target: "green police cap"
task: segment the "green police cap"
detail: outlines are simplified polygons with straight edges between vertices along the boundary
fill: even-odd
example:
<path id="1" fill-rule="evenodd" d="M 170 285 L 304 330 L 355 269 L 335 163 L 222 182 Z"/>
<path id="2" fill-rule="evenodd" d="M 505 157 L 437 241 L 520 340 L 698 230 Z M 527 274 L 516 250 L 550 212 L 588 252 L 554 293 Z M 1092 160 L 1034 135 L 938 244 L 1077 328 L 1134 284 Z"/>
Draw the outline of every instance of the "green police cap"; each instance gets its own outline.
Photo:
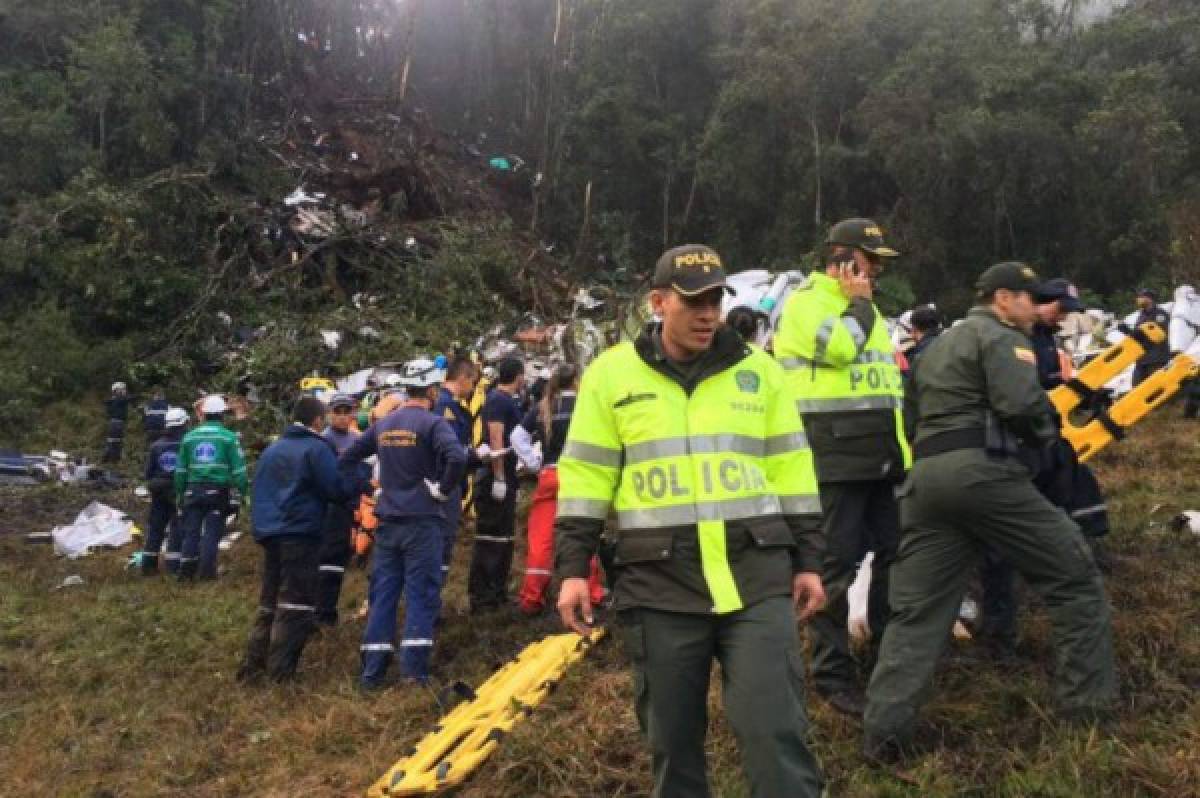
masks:
<path id="1" fill-rule="evenodd" d="M 981 274 L 976 283 L 976 288 L 979 296 L 987 296 L 1001 289 L 1007 289 L 1013 291 L 1023 291 L 1034 294 L 1041 285 L 1037 274 L 1032 267 L 1020 262 L 1003 262 L 990 267 Z"/>
<path id="2" fill-rule="evenodd" d="M 884 240 L 882 227 L 870 219 L 856 218 L 840 221 L 831 229 L 826 241 L 827 245 L 839 245 L 857 248 L 875 256 L 891 258 L 900 255 L 897 251 L 887 246 Z"/>
<path id="3" fill-rule="evenodd" d="M 657 261 L 652 287 L 657 288 L 670 288 L 686 296 L 695 296 L 716 287 L 723 287 L 732 293 L 726 283 L 726 274 L 720 257 L 716 251 L 704 245 L 690 244 L 669 249 Z"/>

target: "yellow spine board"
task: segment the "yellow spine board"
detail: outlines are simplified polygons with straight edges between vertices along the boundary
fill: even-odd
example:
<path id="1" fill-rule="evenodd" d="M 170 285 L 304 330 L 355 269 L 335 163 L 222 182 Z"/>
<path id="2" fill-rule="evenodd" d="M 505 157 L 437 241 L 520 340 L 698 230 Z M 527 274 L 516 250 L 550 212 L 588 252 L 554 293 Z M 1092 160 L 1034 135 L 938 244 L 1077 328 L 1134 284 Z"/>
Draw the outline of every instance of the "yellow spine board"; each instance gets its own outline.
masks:
<path id="1" fill-rule="evenodd" d="M 367 798 L 432 794 L 460 784 L 498 747 L 501 737 L 548 695 L 569 666 L 583 657 L 589 647 L 603 637 L 605 631 L 599 627 L 586 639 L 574 633 L 550 636 L 527 646 L 518 656 L 495 673 L 477 691 L 473 700 L 460 704 L 441 720 L 434 730 L 419 741 L 410 755 L 398 762 L 368 789 Z"/>
<path id="2" fill-rule="evenodd" d="M 1076 379 L 1092 390 L 1097 390 L 1138 360 L 1144 353 L 1144 348 L 1133 338 L 1125 338 L 1098 355 L 1076 373 Z M 1064 385 L 1056 388 L 1049 392 L 1049 397 L 1065 424 L 1070 412 L 1083 400 L 1075 391 Z M 1165 333 L 1160 326 L 1152 322 L 1148 322 L 1138 327 L 1153 343 L 1161 343 L 1165 338 Z"/>
<path id="3" fill-rule="evenodd" d="M 1166 402 L 1179 391 L 1184 381 L 1200 373 L 1200 363 L 1186 355 L 1179 355 L 1166 367 L 1155 372 L 1129 393 L 1109 408 L 1108 415 L 1117 426 L 1126 428 L 1139 421 L 1155 409 Z M 1114 440 L 1112 432 L 1099 421 L 1093 420 L 1081 428 L 1064 423 L 1063 435 L 1076 451 L 1081 462 L 1085 462 Z"/>

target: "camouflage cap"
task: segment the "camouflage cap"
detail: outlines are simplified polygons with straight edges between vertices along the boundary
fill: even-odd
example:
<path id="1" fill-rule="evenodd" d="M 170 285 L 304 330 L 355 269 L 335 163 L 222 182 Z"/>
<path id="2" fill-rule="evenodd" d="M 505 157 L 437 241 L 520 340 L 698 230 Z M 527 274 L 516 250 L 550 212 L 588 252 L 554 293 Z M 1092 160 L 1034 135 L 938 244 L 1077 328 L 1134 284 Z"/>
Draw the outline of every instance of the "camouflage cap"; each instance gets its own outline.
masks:
<path id="1" fill-rule="evenodd" d="M 716 251 L 704 245 L 689 244 L 670 249 L 661 256 L 657 262 L 652 283 L 653 288 L 670 288 L 685 296 L 695 296 L 717 287 L 723 287 L 727 291 L 732 292 L 726 283 L 726 274 L 720 257 Z"/>
<path id="2" fill-rule="evenodd" d="M 981 274 L 976 283 L 977 292 L 981 296 L 987 296 L 1000 289 L 1029 292 L 1032 296 L 1040 288 L 1040 282 L 1037 274 L 1033 268 L 1024 263 L 1018 262 L 1003 262 L 990 267 Z"/>
<path id="3" fill-rule="evenodd" d="M 830 231 L 826 241 L 827 245 L 839 245 L 857 248 L 876 256 L 888 258 L 897 257 L 900 253 L 885 244 L 882 227 L 870 219 L 856 218 L 840 221 Z"/>

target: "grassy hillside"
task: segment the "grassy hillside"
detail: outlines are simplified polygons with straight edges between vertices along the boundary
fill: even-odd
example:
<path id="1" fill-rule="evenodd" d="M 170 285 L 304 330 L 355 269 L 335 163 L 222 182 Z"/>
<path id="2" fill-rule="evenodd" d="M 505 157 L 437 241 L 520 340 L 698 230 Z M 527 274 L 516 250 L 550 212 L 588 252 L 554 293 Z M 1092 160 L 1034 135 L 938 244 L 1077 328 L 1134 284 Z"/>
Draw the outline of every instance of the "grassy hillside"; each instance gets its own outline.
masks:
<path id="1" fill-rule="evenodd" d="M 218 583 L 184 588 L 163 579 L 144 580 L 121 569 L 128 552 L 104 552 L 73 563 L 54 558 L 47 547 L 26 545 L 18 535 L 67 521 L 93 496 L 73 488 L 6 488 L 0 495 L 0 780 L 3 795 L 118 796 L 360 795 L 439 715 L 433 693 L 410 689 L 363 697 L 354 688 L 361 621 L 350 620 L 311 643 L 295 686 L 245 689 L 232 679 L 256 603 L 258 553 L 245 538 L 223 559 L 226 571 Z M 920 733 L 928 752 L 899 775 L 870 769 L 859 759 L 859 728 L 813 700 L 814 740 L 836 796 L 1200 796 L 1200 585 L 1195 576 L 1196 541 L 1162 524 L 1180 509 L 1200 508 L 1198 431 L 1170 407 L 1099 461 L 1116 529 L 1109 544 L 1116 561 L 1108 585 L 1116 610 L 1117 647 L 1123 684 L 1119 719 L 1110 735 L 1067 731 L 1052 720 L 1047 619 L 1035 606 L 1022 617 L 1022 661 L 1014 666 L 947 664 L 939 673 L 935 700 L 924 714 Z M 631 707 L 630 684 L 618 646 L 610 640 L 573 672 L 532 719 L 520 725 L 462 791 L 463 796 L 634 796 L 649 792 L 648 766 Z M 558 626 L 550 619 L 534 624 L 506 614 L 475 624 L 465 613 L 465 567 L 470 548 L 460 544 L 448 594 L 448 620 L 434 655 L 440 677 L 478 683 L 523 644 Z M 709 751 L 717 795 L 745 796 L 735 747 L 713 691 Z M 357 570 L 349 577 L 342 604 L 351 608 L 365 595 L 365 575 Z M 96 497 L 143 515 L 131 492 L 116 491 Z M 81 587 L 53 590 L 63 577 L 78 572 L 87 582 Z"/>

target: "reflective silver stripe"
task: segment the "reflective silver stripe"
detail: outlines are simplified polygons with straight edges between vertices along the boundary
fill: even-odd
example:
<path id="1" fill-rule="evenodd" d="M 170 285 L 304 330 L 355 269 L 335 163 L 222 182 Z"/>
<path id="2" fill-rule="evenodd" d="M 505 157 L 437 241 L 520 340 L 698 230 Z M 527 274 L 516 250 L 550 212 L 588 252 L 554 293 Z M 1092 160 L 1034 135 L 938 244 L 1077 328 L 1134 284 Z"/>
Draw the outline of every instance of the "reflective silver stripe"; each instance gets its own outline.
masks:
<path id="1" fill-rule="evenodd" d="M 833 328 L 836 321 L 834 318 L 826 318 L 818 328 L 815 335 L 814 352 L 814 360 L 822 363 L 825 359 L 825 354 L 829 343 L 833 333 Z"/>
<path id="2" fill-rule="evenodd" d="M 567 457 L 587 463 L 604 467 L 617 468 L 621 467 L 621 451 L 578 441 L 568 441 L 565 446 L 562 457 Z"/>
<path id="3" fill-rule="evenodd" d="M 787 434 L 768 437 L 765 441 L 765 456 L 770 456 L 808 449 L 809 445 L 805 432 L 795 432 Z"/>
<path id="4" fill-rule="evenodd" d="M 852 317 L 846 316 L 839 319 L 848 332 L 853 340 L 855 344 L 856 349 L 860 349 L 866 344 L 866 335 L 857 320 Z"/>
<path id="5" fill-rule="evenodd" d="M 178 552 L 168 552 L 163 556 L 167 560 L 177 560 L 181 559 L 181 554 Z"/>
<path id="6" fill-rule="evenodd" d="M 1078 518 L 1101 513 L 1107 510 L 1106 504 L 1103 503 L 1078 509 L 1070 513 L 1070 518 Z"/>
<path id="7" fill-rule="evenodd" d="M 865 350 L 858 355 L 855 359 L 854 363 L 886 363 L 896 365 L 896 359 L 894 353 L 874 350 Z"/>
<path id="8" fill-rule="evenodd" d="M 318 570 L 322 572 L 339 573 L 344 573 L 345 569 L 343 566 L 331 565 L 320 565 Z"/>
<path id="9" fill-rule="evenodd" d="M 274 615 L 274 608 L 261 606 L 257 609 L 259 613 L 265 615 Z"/>
<path id="10" fill-rule="evenodd" d="M 675 437 L 641 442 L 625 447 L 625 458 L 626 464 L 633 464 L 654 459 L 687 455 L 688 451 L 688 440 L 683 437 Z"/>
<path id="11" fill-rule="evenodd" d="M 558 518 L 566 518 L 571 517 L 606 520 L 608 516 L 611 504 L 609 501 L 578 498 L 563 498 L 558 498 L 556 514 Z"/>
<path id="12" fill-rule="evenodd" d="M 822 510 L 819 495 L 811 494 L 795 494 L 793 495 L 780 495 L 779 498 L 783 513 L 788 515 L 819 514 Z"/>
<path id="13" fill-rule="evenodd" d="M 667 507 L 633 509 L 618 511 L 619 528 L 623 530 L 657 528 L 688 525 L 703 521 L 738 520 L 782 513 L 779 498 L 772 494 L 742 498 Z"/>
<path id="14" fill-rule="evenodd" d="M 800 413 L 842 412 L 859 410 L 878 409 L 895 409 L 900 407 L 900 398 L 888 395 L 874 396 L 828 399 L 805 399 L 797 400 L 797 407 Z"/>
<path id="15" fill-rule="evenodd" d="M 429 647 L 434 645 L 434 641 L 431 639 L 406 639 L 401 641 L 401 647 Z"/>
<path id="16" fill-rule="evenodd" d="M 302 605 L 283 602 L 279 602 L 277 605 L 277 609 L 281 610 L 298 611 L 315 611 L 315 607 L 311 605 Z"/>
<path id="17" fill-rule="evenodd" d="M 394 646 L 390 643 L 368 643 L 361 645 L 360 650 L 365 651 L 375 651 L 394 652 Z"/>
<path id="18" fill-rule="evenodd" d="M 765 444 L 764 439 L 744 435 L 730 434 L 712 434 L 667 438 L 641 442 L 627 447 L 625 461 L 627 465 L 636 464 L 647 460 L 696 454 L 737 453 L 758 457 L 764 456 Z"/>
<path id="19" fill-rule="evenodd" d="M 529 574 L 544 575 L 548 576 L 553 574 L 551 571 L 547 569 L 533 568 L 526 568 L 524 573 Z"/>
<path id="20" fill-rule="evenodd" d="M 733 434 L 693 435 L 688 440 L 692 453 L 699 454 L 724 453 L 738 453 L 756 457 L 763 457 L 765 449 L 765 439 Z"/>
<path id="21" fill-rule="evenodd" d="M 513 538 L 508 537 L 490 536 L 476 535 L 474 540 L 479 541 L 495 543 L 500 543 L 513 544 Z"/>

